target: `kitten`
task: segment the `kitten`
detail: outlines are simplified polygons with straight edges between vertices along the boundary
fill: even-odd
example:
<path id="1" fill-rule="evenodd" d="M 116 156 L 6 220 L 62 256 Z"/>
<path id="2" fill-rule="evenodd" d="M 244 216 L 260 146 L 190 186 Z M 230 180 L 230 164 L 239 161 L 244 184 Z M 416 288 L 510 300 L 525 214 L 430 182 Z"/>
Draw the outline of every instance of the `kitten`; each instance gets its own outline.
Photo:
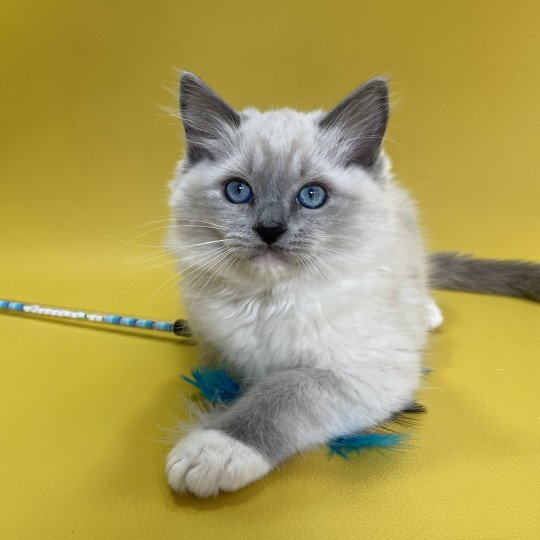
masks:
<path id="1" fill-rule="evenodd" d="M 168 455 L 166 468 L 170 485 L 177 492 L 190 492 L 203 497 L 238 489 L 265 475 L 286 458 L 338 437 L 372 428 L 412 405 L 420 382 L 422 354 L 429 331 L 442 324 L 442 315 L 428 292 L 431 286 L 540 298 L 540 265 L 515 261 L 486 261 L 445 253 L 429 257 L 425 252 L 412 200 L 393 180 L 389 159 L 381 148 L 389 114 L 387 82 L 381 78 L 370 79 L 329 112 L 300 113 L 290 109 L 261 112 L 252 108 L 237 113 L 194 74 L 184 73 L 181 79 L 181 111 L 187 142 L 186 154 L 171 185 L 171 204 L 175 218 L 169 241 L 184 276 L 182 291 L 191 327 L 198 340 L 202 362 L 223 367 L 247 389 L 235 403 L 209 413 Z"/>

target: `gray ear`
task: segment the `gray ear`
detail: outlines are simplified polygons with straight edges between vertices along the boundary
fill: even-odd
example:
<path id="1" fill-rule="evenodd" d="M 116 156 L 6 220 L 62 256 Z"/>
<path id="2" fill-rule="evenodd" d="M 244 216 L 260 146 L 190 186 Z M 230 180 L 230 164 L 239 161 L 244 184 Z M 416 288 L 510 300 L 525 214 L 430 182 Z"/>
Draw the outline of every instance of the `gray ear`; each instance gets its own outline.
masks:
<path id="1" fill-rule="evenodd" d="M 188 71 L 181 74 L 180 87 L 180 109 L 185 131 L 187 143 L 187 156 L 189 163 L 193 164 L 203 159 L 214 159 L 216 151 L 219 147 L 219 142 L 226 138 L 231 129 L 237 128 L 241 122 L 240 116 L 229 105 L 198 77 Z"/>
<path id="2" fill-rule="evenodd" d="M 389 115 L 389 102 L 387 81 L 383 78 L 377 77 L 370 80 L 354 91 L 323 118 L 318 125 L 324 130 L 336 130 L 338 134 L 338 139 L 350 148 L 345 152 L 346 165 L 357 165 L 367 167 L 371 167 L 377 159 L 386 129 Z"/>

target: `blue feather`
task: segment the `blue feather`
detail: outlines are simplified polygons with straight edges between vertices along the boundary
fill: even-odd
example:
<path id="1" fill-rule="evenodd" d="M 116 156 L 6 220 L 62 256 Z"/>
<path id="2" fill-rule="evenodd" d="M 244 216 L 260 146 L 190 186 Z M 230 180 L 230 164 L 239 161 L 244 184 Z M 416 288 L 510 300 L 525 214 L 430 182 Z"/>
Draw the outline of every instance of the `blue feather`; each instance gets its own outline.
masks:
<path id="1" fill-rule="evenodd" d="M 199 389 L 205 398 L 213 403 L 230 403 L 241 395 L 242 389 L 239 383 L 233 379 L 222 369 L 201 368 L 192 370 L 193 380 L 181 374 L 182 379 Z M 328 443 L 331 456 L 335 454 L 345 459 L 349 459 L 349 455 L 366 449 L 377 448 L 389 449 L 403 444 L 409 435 L 404 434 L 362 433 L 334 439 Z"/>
<path id="2" fill-rule="evenodd" d="M 408 437 L 407 434 L 364 433 L 335 438 L 327 444 L 330 450 L 330 456 L 336 454 L 345 459 L 349 459 L 349 455 L 355 452 L 359 452 L 365 449 L 376 448 L 382 448 L 389 449 L 403 444 Z"/>
<path id="3" fill-rule="evenodd" d="M 228 403 L 235 400 L 241 393 L 241 388 L 238 382 L 228 376 L 224 370 L 220 369 L 214 369 L 202 368 L 200 369 L 195 369 L 190 372 L 194 379 L 191 379 L 181 374 L 181 378 L 190 384 L 198 388 L 207 400 L 214 403 Z"/>

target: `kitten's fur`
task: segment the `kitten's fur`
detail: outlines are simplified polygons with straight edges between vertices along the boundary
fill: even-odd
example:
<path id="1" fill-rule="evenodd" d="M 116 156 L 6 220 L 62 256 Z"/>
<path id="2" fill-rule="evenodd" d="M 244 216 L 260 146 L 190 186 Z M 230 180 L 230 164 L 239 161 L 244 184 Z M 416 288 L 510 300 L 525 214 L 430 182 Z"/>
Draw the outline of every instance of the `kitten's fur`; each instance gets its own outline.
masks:
<path id="1" fill-rule="evenodd" d="M 181 109 L 187 140 L 186 154 L 171 185 L 175 222 L 169 239 L 185 278 L 181 286 L 191 326 L 199 343 L 202 362 L 223 366 L 246 387 L 244 395 L 233 404 L 212 412 L 170 452 L 167 462 L 168 481 L 174 490 L 204 496 L 236 490 L 264 475 L 284 459 L 334 438 L 368 429 L 387 420 L 412 403 L 420 380 L 422 352 L 429 332 L 443 321 L 439 310 L 430 297 L 428 287 L 428 264 L 411 199 L 393 180 L 388 159 L 381 148 L 388 117 L 388 93 L 385 79 L 371 79 L 330 112 L 301 113 L 288 109 L 263 112 L 250 108 L 238 114 L 195 75 L 186 72 L 181 79 Z M 435 285 L 478 290 L 466 259 L 442 254 L 433 258 Z M 306 209 L 296 202 L 296 194 L 305 185 L 316 181 L 328 190 L 328 201 L 319 209 Z M 224 183 L 238 176 L 252 187 L 254 198 L 247 204 L 233 204 L 224 197 Z M 520 266 L 522 285 L 538 301 L 539 265 Z M 253 229 L 258 225 L 286 227 L 286 231 L 270 248 Z M 509 292 L 498 289 L 492 276 L 493 286 L 483 287 L 487 292 Z"/>

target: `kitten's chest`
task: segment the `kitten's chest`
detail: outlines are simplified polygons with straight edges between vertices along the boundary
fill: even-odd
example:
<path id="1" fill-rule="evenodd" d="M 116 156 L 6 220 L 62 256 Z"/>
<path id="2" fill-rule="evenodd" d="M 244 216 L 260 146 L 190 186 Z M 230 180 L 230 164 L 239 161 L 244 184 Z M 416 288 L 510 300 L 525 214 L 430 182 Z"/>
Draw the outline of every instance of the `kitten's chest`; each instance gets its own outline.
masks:
<path id="1" fill-rule="evenodd" d="M 295 286 L 278 294 L 261 294 L 248 297 L 230 294 L 208 298 L 204 304 L 198 304 L 189 316 L 199 341 L 203 361 L 225 365 L 243 377 L 257 378 L 273 371 L 301 366 L 327 368 L 339 366 L 343 369 L 376 359 L 396 357 L 397 351 L 416 350 L 423 345 L 424 330 L 413 322 L 421 319 L 415 299 L 402 299 L 393 283 L 377 279 L 341 280 L 324 288 Z"/>
<path id="2" fill-rule="evenodd" d="M 204 360 L 222 362 L 234 367 L 247 376 L 256 376 L 275 370 L 301 365 L 309 365 L 317 357 L 318 361 L 325 356 L 334 329 L 327 322 L 327 315 L 324 299 L 319 295 L 290 295 L 281 297 L 267 296 L 245 299 L 213 299 L 204 312 L 197 313 L 197 323 L 201 329 Z M 218 355 L 219 359 L 207 356 Z"/>

